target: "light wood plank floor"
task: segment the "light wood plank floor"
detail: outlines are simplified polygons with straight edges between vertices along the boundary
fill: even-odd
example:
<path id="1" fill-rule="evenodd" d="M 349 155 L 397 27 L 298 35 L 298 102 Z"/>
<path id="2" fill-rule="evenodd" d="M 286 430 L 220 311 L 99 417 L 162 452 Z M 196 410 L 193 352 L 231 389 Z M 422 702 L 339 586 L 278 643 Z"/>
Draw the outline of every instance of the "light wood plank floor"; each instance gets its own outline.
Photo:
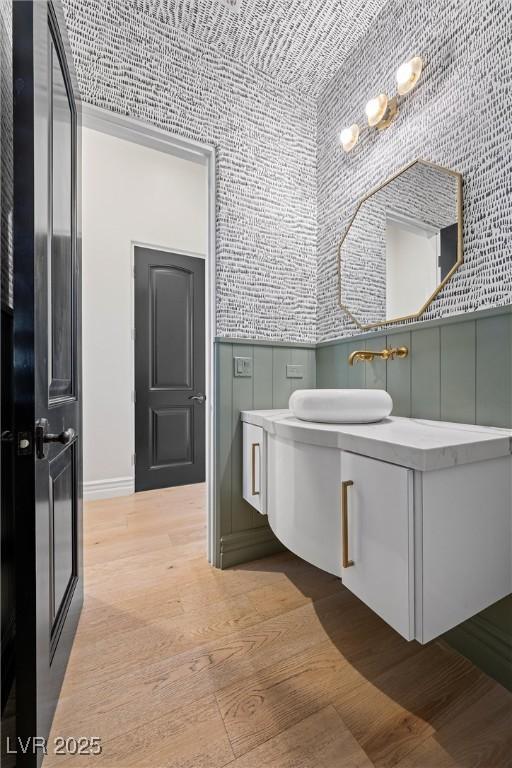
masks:
<path id="1" fill-rule="evenodd" d="M 100 736 L 103 753 L 96 757 L 47 756 L 44 767 L 84 765 L 126 768 L 133 766 L 196 768 L 381 768 L 512 768 L 512 695 L 457 654 L 437 642 L 424 646 L 406 642 L 330 576 L 285 553 L 222 572 L 208 566 L 205 555 L 206 528 L 204 486 L 188 486 L 87 504 L 85 512 L 85 562 L 86 600 L 51 736 Z"/>

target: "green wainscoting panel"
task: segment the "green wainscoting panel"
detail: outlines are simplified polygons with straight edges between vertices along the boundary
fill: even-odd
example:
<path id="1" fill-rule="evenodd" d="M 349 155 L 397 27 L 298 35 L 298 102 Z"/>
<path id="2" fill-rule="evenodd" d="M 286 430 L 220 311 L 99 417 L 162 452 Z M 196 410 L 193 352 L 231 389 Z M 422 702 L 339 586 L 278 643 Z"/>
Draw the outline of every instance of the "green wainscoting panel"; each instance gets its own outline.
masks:
<path id="1" fill-rule="evenodd" d="M 253 409 L 262 409 L 269 408 L 273 402 L 273 352 L 272 347 L 260 346 L 253 347 Z"/>
<path id="2" fill-rule="evenodd" d="M 237 532 L 246 530 L 254 526 L 253 509 L 242 497 L 242 424 L 240 420 L 240 410 L 253 409 L 253 388 L 254 372 L 252 377 L 232 377 L 233 392 L 231 421 L 232 427 L 232 445 L 231 456 L 232 462 L 231 481 L 232 485 L 231 504 L 231 532 Z M 232 370 L 234 373 L 234 357 L 239 356 L 253 359 L 253 346 L 235 346 L 233 350 Z"/>
<path id="3" fill-rule="evenodd" d="M 366 388 L 371 389 L 386 389 L 387 385 L 387 365 L 385 360 L 376 357 L 372 362 L 365 363 L 360 361 L 355 363 L 353 367 L 364 368 L 366 377 L 365 384 Z M 365 344 L 366 350 L 381 351 L 386 345 L 386 338 L 378 337 L 374 339 L 368 339 Z"/>
<path id="4" fill-rule="evenodd" d="M 365 388 L 366 384 L 366 363 L 358 362 L 351 366 L 347 364 L 347 388 Z M 351 353 L 356 350 L 362 350 L 366 349 L 366 343 L 356 341 L 354 342 L 350 342 L 345 348 L 347 361 Z"/>
<path id="5" fill-rule="evenodd" d="M 273 350 L 273 403 L 272 407 L 279 409 L 288 407 L 288 403 L 291 392 L 291 380 L 286 378 L 286 365 L 293 362 L 290 348 L 282 347 L 275 347 Z"/>
<path id="6" fill-rule="evenodd" d="M 269 404 L 273 403 L 273 352 L 272 347 L 264 346 L 253 346 L 253 409 L 261 409 L 270 408 Z M 261 515 L 251 507 L 252 521 L 252 527 L 257 528 L 268 528 L 267 518 Z M 236 552 L 232 551 L 231 558 L 236 557 L 237 548 Z M 225 554 L 224 561 L 225 567 L 227 562 L 227 554 Z M 261 539 L 261 544 L 265 541 Z"/>
<path id="7" fill-rule="evenodd" d="M 227 567 L 279 551 L 283 548 L 269 529 L 266 517 L 261 515 L 242 498 L 242 424 L 240 420 L 240 410 L 286 408 L 291 392 L 297 388 L 316 388 L 316 351 L 314 347 L 259 344 L 255 342 L 241 343 L 237 340 L 217 340 L 215 344 L 216 378 L 216 474 L 217 480 L 216 499 L 220 541 L 218 560 L 219 567 Z M 249 357 L 252 361 L 252 377 L 235 376 L 234 357 Z M 303 365 L 303 378 L 288 379 L 286 367 L 288 363 Z"/>
<path id="8" fill-rule="evenodd" d="M 295 378 L 290 380 L 291 384 L 291 393 L 297 389 L 312 389 L 316 388 L 316 349 L 292 348 L 292 360 L 293 364 L 299 364 L 303 366 L 304 376 L 302 379 Z"/>
<path id="9" fill-rule="evenodd" d="M 348 344 L 344 343 L 340 343 L 333 346 L 325 347 L 318 347 L 316 354 L 316 364 L 317 388 L 347 388 L 349 372 L 348 367 Z"/>
<path id="10" fill-rule="evenodd" d="M 330 346 L 318 347 L 316 355 L 317 377 L 317 384 L 318 388 L 335 388 L 347 386 L 347 382 L 341 383 L 341 376 L 337 373 L 336 364 L 339 359 L 339 350 L 341 345 Z"/>
<path id="11" fill-rule="evenodd" d="M 387 336 L 387 344 L 388 348 L 397 348 L 401 346 L 406 346 L 409 350 L 409 357 L 402 359 L 398 358 L 394 360 L 392 365 L 387 365 L 387 389 L 393 400 L 393 411 L 394 415 L 407 417 L 411 417 L 411 333 L 408 332 L 392 334 Z"/>
<path id="12" fill-rule="evenodd" d="M 512 316 L 502 315 L 476 321 L 476 422 L 483 425 L 512 427 Z"/>
<path id="13" fill-rule="evenodd" d="M 441 346 L 441 420 L 474 424 L 476 419 L 476 321 L 442 326 L 440 342 Z"/>
<path id="14" fill-rule="evenodd" d="M 411 416 L 415 418 L 432 419 L 441 419 L 441 383 L 440 360 L 440 327 L 434 327 L 417 330 L 412 330 L 411 335 L 410 360 L 411 372 Z"/>
<path id="15" fill-rule="evenodd" d="M 232 344 L 217 344 L 215 348 L 216 392 L 216 501 L 219 535 L 224 531 L 231 530 L 231 457 L 232 435 Z"/>

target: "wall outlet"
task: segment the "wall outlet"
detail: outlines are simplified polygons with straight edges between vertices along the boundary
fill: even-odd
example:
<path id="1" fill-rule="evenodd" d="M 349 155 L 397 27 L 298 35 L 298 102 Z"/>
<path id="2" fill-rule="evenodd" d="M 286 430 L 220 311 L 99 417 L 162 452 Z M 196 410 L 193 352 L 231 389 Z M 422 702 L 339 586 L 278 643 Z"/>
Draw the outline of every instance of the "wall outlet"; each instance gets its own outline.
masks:
<path id="1" fill-rule="evenodd" d="M 286 378 L 304 378 L 304 366 L 301 364 L 286 364 Z"/>
<path id="2" fill-rule="evenodd" d="M 252 377 L 252 358 L 244 357 L 234 357 L 234 377 Z"/>

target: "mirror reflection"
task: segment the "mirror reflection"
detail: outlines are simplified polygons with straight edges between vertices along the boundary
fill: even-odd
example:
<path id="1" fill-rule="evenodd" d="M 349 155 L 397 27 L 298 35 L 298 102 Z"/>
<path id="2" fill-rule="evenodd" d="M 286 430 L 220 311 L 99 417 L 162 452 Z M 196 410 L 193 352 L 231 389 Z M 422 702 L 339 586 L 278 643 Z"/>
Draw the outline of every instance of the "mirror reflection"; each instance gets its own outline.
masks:
<path id="1" fill-rule="evenodd" d="M 462 261 L 462 183 L 459 173 L 421 161 L 415 161 L 372 192 L 360 202 L 339 246 L 340 305 L 362 329 L 401 319 L 418 317 L 425 310 Z"/>

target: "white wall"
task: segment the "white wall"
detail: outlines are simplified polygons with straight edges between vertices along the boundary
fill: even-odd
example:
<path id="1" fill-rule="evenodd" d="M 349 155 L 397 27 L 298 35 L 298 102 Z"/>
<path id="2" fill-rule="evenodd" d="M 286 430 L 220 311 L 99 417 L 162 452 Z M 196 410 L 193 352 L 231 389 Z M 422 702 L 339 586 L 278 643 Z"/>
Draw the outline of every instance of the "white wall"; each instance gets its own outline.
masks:
<path id="1" fill-rule="evenodd" d="M 388 319 L 415 314 L 433 293 L 440 281 L 440 271 L 438 267 L 438 236 L 427 237 L 424 233 L 411 231 L 387 220 L 386 227 L 386 315 Z"/>
<path id="2" fill-rule="evenodd" d="M 131 458 L 134 452 L 133 359 L 133 294 L 132 259 L 133 243 L 202 254 L 207 253 L 207 167 L 87 128 L 83 132 L 83 320 L 84 494 L 87 499 L 130 492 L 133 488 L 134 469 Z"/>

